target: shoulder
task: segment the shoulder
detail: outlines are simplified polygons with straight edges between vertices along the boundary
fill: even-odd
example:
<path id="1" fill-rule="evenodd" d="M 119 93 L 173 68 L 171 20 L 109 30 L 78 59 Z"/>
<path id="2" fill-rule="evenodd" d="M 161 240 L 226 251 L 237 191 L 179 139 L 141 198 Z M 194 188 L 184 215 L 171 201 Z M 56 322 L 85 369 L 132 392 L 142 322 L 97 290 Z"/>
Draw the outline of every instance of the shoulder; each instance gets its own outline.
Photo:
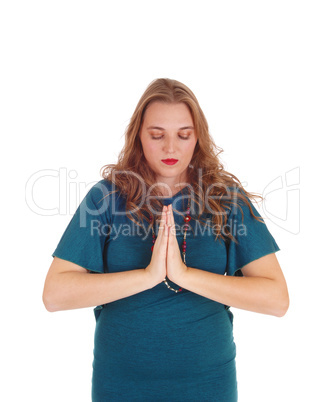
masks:
<path id="1" fill-rule="evenodd" d="M 117 194 L 119 194 L 118 188 L 116 187 L 114 183 L 105 179 L 102 179 L 94 184 L 90 184 L 92 185 L 87 193 L 87 197 L 95 198 L 96 199 L 100 197 L 106 197 L 110 195 Z"/>
<path id="2" fill-rule="evenodd" d="M 80 206 L 82 210 L 83 209 L 90 211 L 94 210 L 97 214 L 99 209 L 102 212 L 110 210 L 112 206 L 116 201 L 120 194 L 117 187 L 112 182 L 102 178 L 102 180 L 89 184 L 88 187 L 89 188 Z"/>
<path id="3" fill-rule="evenodd" d="M 233 218 L 238 218 L 241 216 L 243 220 L 251 218 L 255 215 L 257 217 L 261 220 L 261 215 L 257 210 L 249 197 L 245 193 L 242 188 L 237 186 L 233 186 L 228 188 L 228 192 L 227 196 L 230 201 L 230 208 L 229 215 Z"/>
<path id="4" fill-rule="evenodd" d="M 92 188 L 97 189 L 99 189 L 106 192 L 109 191 L 113 191 L 117 189 L 112 181 L 106 179 L 102 179 L 94 184 Z"/>

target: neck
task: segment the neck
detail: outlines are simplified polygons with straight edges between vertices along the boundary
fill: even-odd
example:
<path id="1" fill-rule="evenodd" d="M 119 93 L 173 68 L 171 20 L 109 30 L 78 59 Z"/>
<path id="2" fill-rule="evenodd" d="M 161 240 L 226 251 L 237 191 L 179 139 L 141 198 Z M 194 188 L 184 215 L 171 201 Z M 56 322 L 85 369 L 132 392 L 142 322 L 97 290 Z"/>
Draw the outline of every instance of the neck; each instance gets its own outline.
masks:
<path id="1" fill-rule="evenodd" d="M 179 177 L 176 181 L 175 178 L 157 178 L 157 183 L 162 184 L 158 186 L 157 186 L 163 196 L 172 196 L 179 192 L 179 191 L 187 186 L 187 178 L 185 174 L 183 177 Z"/>
<path id="2" fill-rule="evenodd" d="M 181 190 L 186 187 L 186 183 L 182 182 L 184 183 L 175 184 L 171 185 L 167 184 L 164 186 L 159 186 L 158 188 L 162 195 L 164 196 L 171 197 L 178 193 Z"/>

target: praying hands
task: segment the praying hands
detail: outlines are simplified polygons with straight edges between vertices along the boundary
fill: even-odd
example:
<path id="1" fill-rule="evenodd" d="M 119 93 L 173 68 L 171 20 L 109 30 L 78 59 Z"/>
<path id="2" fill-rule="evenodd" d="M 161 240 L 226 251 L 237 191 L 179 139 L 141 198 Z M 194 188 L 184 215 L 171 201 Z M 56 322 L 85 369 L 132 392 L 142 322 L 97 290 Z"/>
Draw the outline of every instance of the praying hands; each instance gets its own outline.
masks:
<path id="1" fill-rule="evenodd" d="M 158 235 L 154 244 L 152 258 L 150 263 L 146 270 L 156 283 L 157 284 L 163 281 L 167 275 L 170 281 L 176 282 L 187 272 L 187 267 L 182 260 L 181 253 L 176 236 L 176 231 L 173 211 L 172 208 L 172 204 L 163 207 L 159 228 Z"/>

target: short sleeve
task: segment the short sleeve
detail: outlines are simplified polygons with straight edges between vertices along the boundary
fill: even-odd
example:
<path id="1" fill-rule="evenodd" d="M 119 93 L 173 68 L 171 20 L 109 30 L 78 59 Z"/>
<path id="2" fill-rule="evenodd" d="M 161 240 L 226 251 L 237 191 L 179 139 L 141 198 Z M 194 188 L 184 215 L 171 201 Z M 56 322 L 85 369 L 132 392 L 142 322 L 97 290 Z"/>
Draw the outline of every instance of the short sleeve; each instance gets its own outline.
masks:
<path id="1" fill-rule="evenodd" d="M 242 199 L 237 198 L 237 205 L 233 206 L 228 218 L 227 224 L 231 229 L 232 234 L 238 243 L 234 242 L 233 240 L 229 240 L 227 247 L 227 267 L 226 271 L 227 275 L 235 276 L 243 276 L 243 275 L 240 269 L 247 264 L 266 255 L 279 251 L 280 249 L 261 216 L 252 203 L 249 198 L 245 196 L 251 207 L 255 215 L 263 220 L 263 222 L 256 220 L 251 213 L 249 208 Z M 241 212 L 242 208 L 243 215 Z"/>
<path id="2" fill-rule="evenodd" d="M 111 199 L 108 195 L 111 193 L 109 183 L 102 180 L 92 187 L 86 195 L 79 206 L 63 234 L 55 250 L 52 255 L 57 257 L 74 263 L 90 271 L 99 272 L 105 272 L 104 265 L 104 250 L 110 233 L 111 215 Z"/>

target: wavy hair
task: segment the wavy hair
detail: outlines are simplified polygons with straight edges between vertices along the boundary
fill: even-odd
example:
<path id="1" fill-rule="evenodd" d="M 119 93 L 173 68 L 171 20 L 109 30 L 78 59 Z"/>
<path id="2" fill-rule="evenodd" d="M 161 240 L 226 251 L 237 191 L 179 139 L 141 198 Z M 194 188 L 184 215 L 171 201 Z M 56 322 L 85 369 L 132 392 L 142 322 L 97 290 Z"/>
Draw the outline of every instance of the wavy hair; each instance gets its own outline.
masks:
<path id="1" fill-rule="evenodd" d="M 101 169 L 101 176 L 106 180 L 114 183 L 121 195 L 125 197 L 127 216 L 138 225 L 145 219 L 150 225 L 154 224 L 154 215 L 151 205 L 150 209 L 147 202 L 143 203 L 143 193 L 153 196 L 161 197 L 162 193 L 157 189 L 155 172 L 151 169 L 145 159 L 140 139 L 140 133 L 145 111 L 152 102 L 175 103 L 182 103 L 187 106 L 191 114 L 197 139 L 191 162 L 187 170 L 188 182 L 191 189 L 192 199 L 199 207 L 198 215 L 191 217 L 201 222 L 202 214 L 213 212 L 212 222 L 216 228 L 216 239 L 220 236 L 224 241 L 228 238 L 236 241 L 228 227 L 227 220 L 231 206 L 238 206 L 243 216 L 243 212 L 237 201 L 242 200 L 248 207 L 254 218 L 262 222 L 264 221 L 259 217 L 255 216 L 250 204 L 247 199 L 263 198 L 259 195 L 247 192 L 236 176 L 226 171 L 218 156 L 223 150 L 215 144 L 213 139 L 210 135 L 207 121 L 197 99 L 191 90 L 181 82 L 165 78 L 160 78 L 151 82 L 140 99 L 132 116 L 125 132 L 125 144 L 118 157 L 117 163 L 105 165 Z M 158 215 L 163 206 L 163 202 L 151 197 L 153 205 Z M 209 193 L 209 198 L 204 196 Z"/>

